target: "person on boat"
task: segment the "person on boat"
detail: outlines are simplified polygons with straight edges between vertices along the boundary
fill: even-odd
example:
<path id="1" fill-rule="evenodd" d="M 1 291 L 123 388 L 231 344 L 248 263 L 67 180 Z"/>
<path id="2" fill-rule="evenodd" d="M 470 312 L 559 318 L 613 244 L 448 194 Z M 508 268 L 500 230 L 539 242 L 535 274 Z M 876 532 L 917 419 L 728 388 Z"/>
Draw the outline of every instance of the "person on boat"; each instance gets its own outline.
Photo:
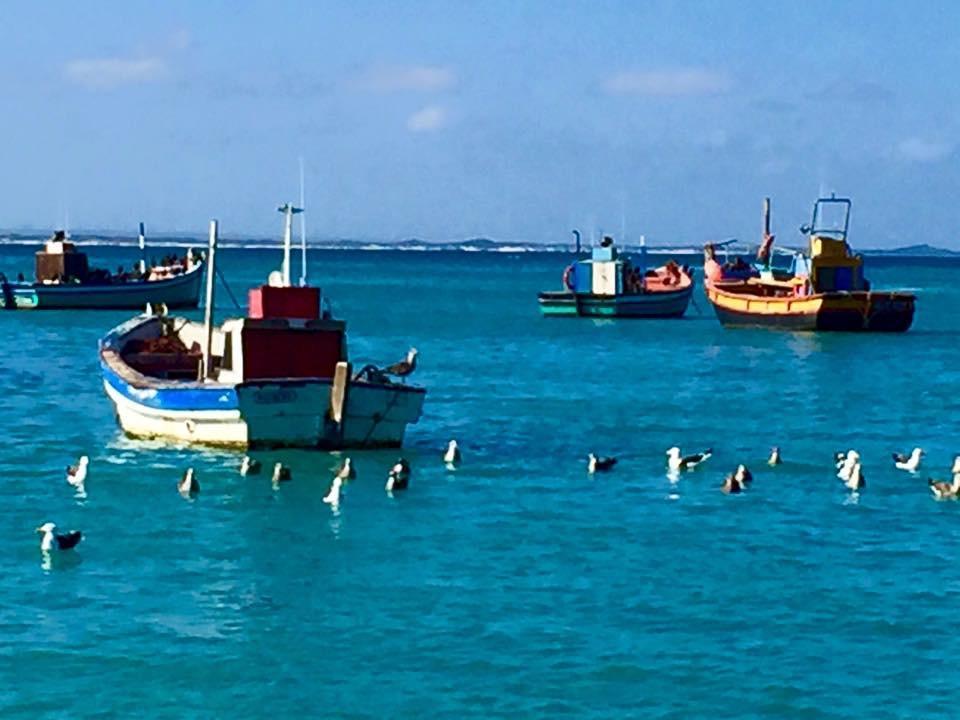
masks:
<path id="1" fill-rule="evenodd" d="M 715 282 L 723 279 L 723 268 L 716 259 L 716 251 L 713 243 L 709 243 L 704 246 L 704 273 L 705 277 L 708 282 Z"/>
<path id="2" fill-rule="evenodd" d="M 612 237 L 604 235 L 601 242 L 601 247 L 606 248 L 612 246 L 614 242 Z"/>
<path id="3" fill-rule="evenodd" d="M 775 237 L 773 234 L 766 233 L 760 246 L 757 253 L 757 261 L 769 270 L 771 261 L 772 247 Z"/>

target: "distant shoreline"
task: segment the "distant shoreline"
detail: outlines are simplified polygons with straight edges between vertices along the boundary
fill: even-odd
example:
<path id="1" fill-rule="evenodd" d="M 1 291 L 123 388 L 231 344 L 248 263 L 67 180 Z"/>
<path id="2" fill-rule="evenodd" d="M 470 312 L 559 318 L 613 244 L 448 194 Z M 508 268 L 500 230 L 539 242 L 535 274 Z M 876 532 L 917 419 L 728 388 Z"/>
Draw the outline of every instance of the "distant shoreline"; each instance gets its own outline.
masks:
<path id="1" fill-rule="evenodd" d="M 433 242 L 412 239 L 395 242 L 348 240 L 312 240 L 307 243 L 308 250 L 341 251 L 357 251 L 456 252 L 573 254 L 575 248 L 570 244 L 547 244 L 499 241 L 480 238 L 461 241 Z M 915 245 L 899 248 L 854 250 L 867 257 L 934 258 L 960 258 L 960 252 L 926 245 Z M 75 233 L 71 238 L 76 244 L 91 247 L 137 248 L 137 238 L 102 234 Z M 202 248 L 208 243 L 205 237 L 167 235 L 148 238 L 148 247 L 165 248 Z M 219 246 L 228 249 L 274 249 L 282 247 L 279 239 L 264 238 L 222 238 Z M 17 233 L 0 234 L 0 246 L 40 246 L 49 236 Z M 699 255 L 703 248 L 694 246 L 648 246 L 646 252 L 652 255 Z M 624 254 L 639 254 L 642 247 L 630 244 L 619 247 Z M 730 254 L 744 254 L 752 251 L 751 246 L 744 244 L 731 249 Z M 800 248 L 780 248 L 789 251 L 798 251 Z"/>

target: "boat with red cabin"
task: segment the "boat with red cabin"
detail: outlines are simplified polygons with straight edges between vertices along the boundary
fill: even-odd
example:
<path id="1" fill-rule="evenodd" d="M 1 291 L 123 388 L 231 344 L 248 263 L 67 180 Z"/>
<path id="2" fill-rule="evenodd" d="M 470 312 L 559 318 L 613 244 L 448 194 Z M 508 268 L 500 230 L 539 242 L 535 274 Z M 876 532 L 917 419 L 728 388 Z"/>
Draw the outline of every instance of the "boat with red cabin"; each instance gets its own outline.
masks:
<path id="1" fill-rule="evenodd" d="M 405 370 L 368 365 L 355 374 L 348 359 L 345 321 L 334 319 L 324 308 L 321 288 L 290 284 L 290 224 L 296 208 L 282 206 L 286 218 L 283 270 L 272 272 L 268 283 L 250 290 L 247 317 L 228 319 L 217 327 L 213 325 L 214 267 L 217 238 L 217 221 L 211 222 L 205 320 L 201 323 L 188 318 L 143 313 L 113 329 L 100 342 L 100 361 L 105 392 L 113 404 L 120 427 L 129 437 L 162 438 L 198 444 L 242 447 L 294 447 L 323 449 L 397 447 L 402 444 L 407 426 L 419 420 L 427 390 L 405 382 L 416 363 L 401 364 Z"/>

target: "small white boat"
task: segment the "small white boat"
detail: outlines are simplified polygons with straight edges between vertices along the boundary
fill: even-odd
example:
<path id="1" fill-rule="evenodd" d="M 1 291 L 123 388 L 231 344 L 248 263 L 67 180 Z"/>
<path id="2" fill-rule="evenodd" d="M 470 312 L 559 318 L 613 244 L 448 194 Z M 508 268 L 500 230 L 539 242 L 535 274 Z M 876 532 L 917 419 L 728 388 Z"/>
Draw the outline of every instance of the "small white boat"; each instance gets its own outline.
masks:
<path id="1" fill-rule="evenodd" d="M 248 317 L 228 319 L 216 328 L 212 323 L 214 263 L 217 231 L 216 221 L 211 222 L 205 323 L 195 322 L 183 317 L 140 315 L 115 328 L 100 341 L 100 358 L 105 392 L 115 406 L 118 423 L 127 435 L 140 438 L 164 438 L 201 444 L 239 447 L 365 448 L 401 446 L 407 426 L 420 418 L 426 389 L 391 379 L 387 372 L 369 364 L 355 375 L 347 358 L 345 324 L 322 311 L 320 288 L 289 284 L 291 215 L 298 210 L 287 205 L 281 208 L 286 217 L 283 272 L 271 273 L 271 283 L 250 290 Z"/>

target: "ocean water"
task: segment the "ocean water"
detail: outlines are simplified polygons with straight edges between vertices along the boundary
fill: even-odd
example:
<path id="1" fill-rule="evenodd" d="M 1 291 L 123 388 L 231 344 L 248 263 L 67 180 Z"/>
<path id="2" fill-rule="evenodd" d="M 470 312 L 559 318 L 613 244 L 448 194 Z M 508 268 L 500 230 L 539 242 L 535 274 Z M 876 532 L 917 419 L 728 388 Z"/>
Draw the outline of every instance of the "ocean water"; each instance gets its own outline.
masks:
<path id="1" fill-rule="evenodd" d="M 404 454 L 414 467 L 411 488 L 390 499 L 382 486 L 397 452 L 352 452 L 359 473 L 336 513 L 321 502 L 338 455 L 292 451 L 259 453 L 265 465 L 281 459 L 292 467 L 293 481 L 273 492 L 268 477 L 239 477 L 239 454 L 130 441 L 120 435 L 99 381 L 96 340 L 128 312 L 1 313 L 0 415 L 5 429 L 0 453 L 0 638 L 0 714 L 2 718 L 210 717 L 956 718 L 960 641 L 955 631 L 960 503 L 935 503 L 926 487 L 928 474 L 945 478 L 959 446 L 958 262 L 870 260 L 867 271 L 875 286 L 914 288 L 919 296 L 915 327 L 905 335 L 817 335 L 721 329 L 701 294 L 682 321 L 543 320 L 537 312 L 536 291 L 560 286 L 563 257 L 526 253 L 315 252 L 309 266 L 347 326 L 353 362 L 393 362 L 413 344 L 421 351 L 416 379 L 429 388 L 423 419 L 410 429 Z M 224 250 L 221 265 L 238 296 L 279 264 L 279 250 Z M 48 520 L 86 534 L 75 555 L 44 568 L 34 527 Z M 832 452 L 859 449 L 868 488 L 852 497 L 833 476 Z M 665 475 L 665 449 L 715 450 L 711 461 L 674 483 Z M 92 458 L 86 498 L 76 498 L 62 471 L 83 452 Z M 754 471 L 754 486 L 739 497 L 720 493 L 722 477 L 742 461 Z M 919 475 L 894 470 L 890 454 L 916 445 L 928 452 Z M 33 248 L 0 246 L 0 269 L 30 271 Z M 193 503 L 180 498 L 174 484 L 186 466 L 195 466 L 203 490 Z M 618 456 L 616 470 L 591 479 L 584 470 L 589 451 Z M 443 446 L 454 436 L 463 446 L 463 467 L 448 473 L 441 461 Z M 112 267 L 134 259 L 127 251 L 99 248 L 92 259 Z M 771 470 L 764 462 L 772 445 L 781 445 L 786 464 Z M 216 302 L 221 316 L 234 308 L 223 291 Z"/>

